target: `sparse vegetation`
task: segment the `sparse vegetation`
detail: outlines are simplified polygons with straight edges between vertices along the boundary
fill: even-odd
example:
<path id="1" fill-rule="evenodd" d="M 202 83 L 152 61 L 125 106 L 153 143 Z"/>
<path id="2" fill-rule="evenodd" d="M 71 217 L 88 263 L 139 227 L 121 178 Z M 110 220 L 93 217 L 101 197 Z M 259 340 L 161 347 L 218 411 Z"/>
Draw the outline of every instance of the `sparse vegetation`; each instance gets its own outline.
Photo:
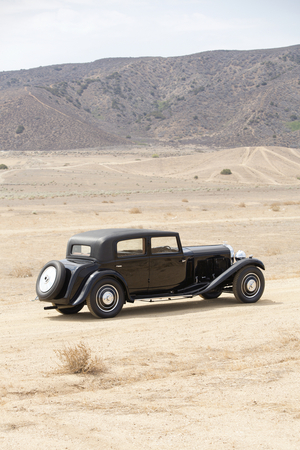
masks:
<path id="1" fill-rule="evenodd" d="M 298 118 L 296 114 L 292 114 L 291 116 L 290 114 L 290 120 L 293 121 L 297 120 Z"/>
<path id="2" fill-rule="evenodd" d="M 16 134 L 21 134 L 25 129 L 26 128 L 22 125 L 19 125 L 16 130 Z"/>
<path id="3" fill-rule="evenodd" d="M 288 128 L 289 128 L 293 131 L 295 131 L 300 130 L 300 122 L 299 120 L 295 120 L 291 122 L 289 122 L 286 124 Z"/>
<path id="4" fill-rule="evenodd" d="M 92 357 L 92 353 L 90 347 L 86 344 L 83 341 L 78 344 L 73 346 L 69 346 L 65 345 L 62 349 L 53 350 L 59 359 L 59 363 L 60 373 L 80 374 L 94 373 L 105 372 L 105 366 L 103 360 L 98 356 Z"/>
<path id="5" fill-rule="evenodd" d="M 154 154 L 153 153 L 152 158 L 159 158 L 159 155 L 158 154 Z"/>
<path id="6" fill-rule="evenodd" d="M 230 169 L 226 168 L 227 169 L 223 169 L 220 173 L 223 175 L 231 175 L 232 173 Z"/>
<path id="7" fill-rule="evenodd" d="M 152 113 L 151 111 L 151 117 L 152 115 L 155 119 L 159 119 L 163 120 L 167 118 L 161 113 L 163 112 L 159 111 L 153 111 Z"/>
<path id="8" fill-rule="evenodd" d="M 205 91 L 205 87 L 203 86 L 199 86 L 201 87 L 195 88 L 193 89 L 192 92 L 195 96 L 196 95 L 200 92 L 201 92 Z"/>
<path id="9" fill-rule="evenodd" d="M 23 278 L 32 277 L 32 270 L 28 267 L 18 265 L 11 271 L 10 276 L 17 278 Z"/>
<path id="10" fill-rule="evenodd" d="M 139 214 L 143 212 L 139 209 L 141 208 L 135 207 L 133 208 L 131 208 L 129 212 L 131 214 Z"/>
<path id="11" fill-rule="evenodd" d="M 277 212 L 281 211 L 280 210 L 280 204 L 278 202 L 274 202 L 276 203 L 271 204 L 271 207 L 272 211 Z"/>
<path id="12" fill-rule="evenodd" d="M 4 164 L 0 164 L 0 170 L 6 170 L 9 168 Z"/>
<path id="13" fill-rule="evenodd" d="M 243 202 L 242 202 L 237 206 L 242 207 L 246 207 L 245 203 Z"/>

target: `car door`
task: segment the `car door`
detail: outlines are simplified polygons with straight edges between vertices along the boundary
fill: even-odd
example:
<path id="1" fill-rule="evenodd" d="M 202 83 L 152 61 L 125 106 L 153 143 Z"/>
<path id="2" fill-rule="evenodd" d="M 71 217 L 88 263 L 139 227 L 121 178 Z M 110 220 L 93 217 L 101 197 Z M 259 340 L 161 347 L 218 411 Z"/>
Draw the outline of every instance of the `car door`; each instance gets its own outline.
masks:
<path id="1" fill-rule="evenodd" d="M 126 281 L 130 293 L 146 293 L 148 289 L 150 267 L 149 266 L 149 256 L 147 252 L 146 238 L 136 238 L 132 239 L 128 239 L 117 241 L 117 253 L 116 251 L 117 258 L 115 261 L 115 270 L 123 276 Z"/>
<path id="2" fill-rule="evenodd" d="M 150 249 L 150 270 L 149 293 L 159 291 L 167 291 L 176 288 L 185 281 L 186 275 L 186 261 L 176 236 L 166 236 L 158 237 L 151 237 Z"/>

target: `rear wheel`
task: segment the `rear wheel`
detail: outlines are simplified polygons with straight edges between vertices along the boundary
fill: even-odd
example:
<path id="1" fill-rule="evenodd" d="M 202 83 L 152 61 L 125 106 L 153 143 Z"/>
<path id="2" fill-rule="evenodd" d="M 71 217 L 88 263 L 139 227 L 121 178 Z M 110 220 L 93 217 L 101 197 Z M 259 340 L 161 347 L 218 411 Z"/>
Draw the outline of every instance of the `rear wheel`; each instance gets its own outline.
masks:
<path id="1" fill-rule="evenodd" d="M 64 315 L 68 315 L 75 314 L 82 310 L 83 306 L 84 308 L 84 303 L 81 304 L 73 307 L 64 308 L 57 305 L 53 303 L 53 306 L 56 306 L 56 311 Z"/>
<path id="2" fill-rule="evenodd" d="M 110 278 L 106 278 L 101 280 L 94 286 L 88 299 L 87 300 L 87 305 L 90 311 L 95 317 L 100 318 L 111 318 L 116 316 L 121 310 L 123 306 L 125 297 L 124 295 L 124 291 L 120 283 L 116 280 Z"/>
<path id="3" fill-rule="evenodd" d="M 237 272 L 234 278 L 233 285 L 233 292 L 236 298 L 244 303 L 254 303 L 258 301 L 261 297 L 264 291 L 265 283 L 264 276 L 260 269 L 254 266 L 249 266 Z"/>

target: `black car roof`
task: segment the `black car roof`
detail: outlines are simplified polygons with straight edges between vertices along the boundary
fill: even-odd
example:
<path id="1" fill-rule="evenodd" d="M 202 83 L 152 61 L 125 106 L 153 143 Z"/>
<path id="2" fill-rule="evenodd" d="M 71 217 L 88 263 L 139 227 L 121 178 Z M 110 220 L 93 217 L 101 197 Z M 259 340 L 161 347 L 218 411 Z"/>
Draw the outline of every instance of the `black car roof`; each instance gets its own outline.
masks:
<path id="1" fill-rule="evenodd" d="M 71 256 L 72 245 L 77 244 L 88 245 L 92 247 L 91 256 L 99 260 L 106 261 L 114 259 L 114 244 L 116 241 L 128 239 L 141 238 L 149 236 L 157 237 L 158 236 L 178 236 L 179 232 L 175 232 L 146 229 L 140 229 L 114 228 L 112 229 L 106 229 L 94 230 L 81 233 L 75 235 L 70 238 L 67 247 L 67 256 Z"/>

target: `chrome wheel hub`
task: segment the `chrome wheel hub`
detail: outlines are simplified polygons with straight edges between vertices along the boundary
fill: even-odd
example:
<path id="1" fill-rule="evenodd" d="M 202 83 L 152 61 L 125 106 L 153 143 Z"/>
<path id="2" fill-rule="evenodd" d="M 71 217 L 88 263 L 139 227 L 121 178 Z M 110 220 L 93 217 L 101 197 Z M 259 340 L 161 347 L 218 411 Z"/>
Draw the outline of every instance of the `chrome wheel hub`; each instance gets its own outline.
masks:
<path id="1" fill-rule="evenodd" d="M 261 285 L 259 277 L 254 273 L 248 273 L 244 278 L 242 282 L 241 287 L 243 293 L 246 297 L 251 298 L 253 297 L 259 292 Z"/>
<path id="2" fill-rule="evenodd" d="M 117 289 L 112 285 L 104 285 L 100 287 L 101 288 L 97 291 L 96 298 L 96 303 L 99 309 L 106 312 L 111 310 L 115 308 L 119 301 L 119 293 Z"/>
<path id="3" fill-rule="evenodd" d="M 247 284 L 247 290 L 252 293 L 253 292 L 256 290 L 256 284 L 257 286 L 256 280 L 252 279 L 248 281 Z"/>
<path id="4" fill-rule="evenodd" d="M 113 302 L 114 297 L 112 293 L 110 292 L 105 292 L 103 295 L 103 303 L 108 306 Z"/>
<path id="5" fill-rule="evenodd" d="M 44 293 L 49 291 L 55 283 L 57 272 L 56 268 L 53 266 L 48 266 L 41 275 L 39 282 L 39 287 L 40 291 Z"/>

